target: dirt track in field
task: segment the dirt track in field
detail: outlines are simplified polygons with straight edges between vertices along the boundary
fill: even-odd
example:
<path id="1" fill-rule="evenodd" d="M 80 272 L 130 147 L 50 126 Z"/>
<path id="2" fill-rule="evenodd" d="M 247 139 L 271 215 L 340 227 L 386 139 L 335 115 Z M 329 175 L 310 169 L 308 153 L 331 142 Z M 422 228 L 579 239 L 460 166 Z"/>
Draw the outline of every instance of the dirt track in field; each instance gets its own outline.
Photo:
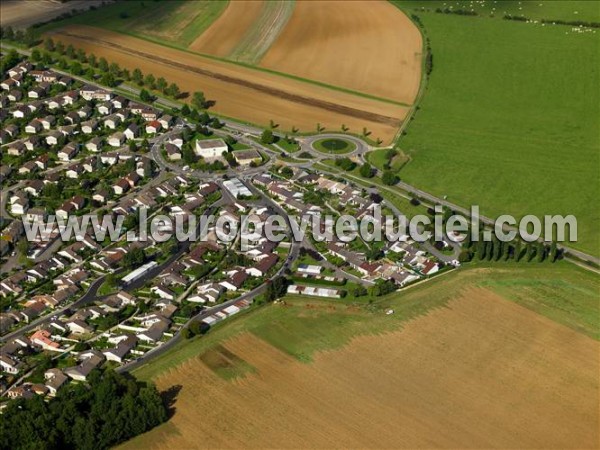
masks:
<path id="1" fill-rule="evenodd" d="M 217 20 L 189 46 L 191 50 L 216 56 L 224 57 L 230 54 L 250 29 L 254 23 L 260 16 L 265 2 L 261 0 L 253 0 L 249 1 L 230 1 L 225 10 Z"/>
<path id="2" fill-rule="evenodd" d="M 407 111 L 405 107 L 358 96 L 225 62 L 214 60 L 105 30 L 82 26 L 70 26 L 52 34 L 53 38 L 95 54 L 129 69 L 139 68 L 145 73 L 153 73 L 157 78 L 163 76 L 170 82 L 176 82 L 183 91 L 192 92 L 202 89 L 208 99 L 217 101 L 213 110 L 224 115 L 264 125 L 273 119 L 281 125 L 281 129 L 288 130 L 294 126 L 299 127 L 301 131 L 314 131 L 318 122 L 330 130 L 338 130 L 343 122 L 358 134 L 366 126 L 372 133 L 373 138 L 381 137 L 386 143 L 391 140 Z"/>
<path id="3" fill-rule="evenodd" d="M 183 386 L 175 405 L 176 413 L 168 423 L 126 444 L 126 448 L 317 448 L 598 448 L 599 394 L 598 343 L 483 289 L 469 289 L 448 305 L 406 324 L 402 330 L 378 336 L 358 337 L 342 349 L 317 354 L 312 364 L 300 363 L 251 334 L 240 335 L 224 343 L 227 350 L 254 367 L 255 372 L 231 383 L 218 377 L 197 357 L 155 379 L 161 390 L 177 384 Z"/>
<path id="4" fill-rule="evenodd" d="M 260 62 L 260 66 L 397 101 L 412 104 L 418 92 L 421 74 L 422 38 L 418 28 L 396 7 L 386 1 L 354 1 L 341 3 L 337 1 L 297 1 L 291 18 L 283 31 Z"/>

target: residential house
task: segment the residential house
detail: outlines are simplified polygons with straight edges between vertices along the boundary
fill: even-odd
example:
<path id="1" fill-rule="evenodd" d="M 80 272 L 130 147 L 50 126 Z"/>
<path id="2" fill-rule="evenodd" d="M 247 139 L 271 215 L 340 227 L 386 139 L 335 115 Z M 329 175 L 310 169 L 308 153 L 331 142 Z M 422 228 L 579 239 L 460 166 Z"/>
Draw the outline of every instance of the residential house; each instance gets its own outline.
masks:
<path id="1" fill-rule="evenodd" d="M 36 119 L 34 119 L 26 125 L 25 130 L 26 133 L 31 134 L 36 134 L 40 132 L 44 128 L 40 120 Z"/>
<path id="2" fill-rule="evenodd" d="M 47 370 L 44 374 L 45 384 L 48 389 L 50 396 L 55 396 L 60 388 L 67 382 L 68 378 L 61 370 L 57 368 Z"/>
<path id="3" fill-rule="evenodd" d="M 222 286 L 226 289 L 230 291 L 236 291 L 241 288 L 248 277 L 248 273 L 242 270 L 237 270 L 231 274 L 229 278 L 219 283 Z"/>
<path id="4" fill-rule="evenodd" d="M 132 140 L 138 137 L 140 133 L 139 127 L 136 123 L 131 123 L 124 132 L 124 134 L 127 140 Z"/>
<path id="5" fill-rule="evenodd" d="M 98 121 L 94 119 L 92 119 L 81 123 L 81 127 L 82 133 L 87 134 L 91 134 L 97 129 L 98 125 Z"/>
<path id="6" fill-rule="evenodd" d="M 95 137 L 89 141 L 85 144 L 87 150 L 94 152 L 100 152 L 102 149 L 103 142 L 103 138 L 101 137 Z"/>
<path id="7" fill-rule="evenodd" d="M 124 133 L 120 132 L 116 132 L 109 137 L 108 142 L 110 146 L 115 147 L 119 147 L 123 145 L 125 141 L 125 137 Z"/>

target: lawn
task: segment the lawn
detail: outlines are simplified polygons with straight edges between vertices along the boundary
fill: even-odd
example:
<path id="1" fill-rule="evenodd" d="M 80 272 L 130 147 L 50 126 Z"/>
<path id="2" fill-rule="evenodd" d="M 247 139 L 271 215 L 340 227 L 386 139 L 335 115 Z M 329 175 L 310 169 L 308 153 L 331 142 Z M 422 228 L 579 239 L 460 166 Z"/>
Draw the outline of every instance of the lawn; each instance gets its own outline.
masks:
<path id="1" fill-rule="evenodd" d="M 389 161 L 387 154 L 389 150 L 385 149 L 379 149 L 377 150 L 371 151 L 366 154 L 366 157 L 370 164 L 380 170 L 386 170 L 385 166 L 387 163 L 391 163 L 389 169 L 396 172 L 400 171 L 403 166 L 410 160 L 403 152 L 399 152 Z"/>
<path id="2" fill-rule="evenodd" d="M 194 356 L 202 357 L 226 339 L 243 332 L 251 332 L 272 345 L 302 361 L 310 361 L 315 352 L 342 347 L 357 335 L 381 333 L 398 329 L 408 320 L 424 314 L 434 308 L 443 307 L 464 288 L 483 287 L 569 327 L 596 339 L 600 339 L 600 328 L 598 322 L 600 311 L 597 295 L 600 283 L 596 275 L 567 262 L 561 262 L 553 265 L 544 263 L 519 264 L 511 263 L 477 264 L 434 278 L 429 281 L 379 299 L 369 305 L 355 303 L 347 299 L 324 300 L 288 295 L 284 304 L 273 304 L 252 308 L 219 324 L 202 337 L 180 342 L 169 352 L 134 372 L 138 378 L 150 379 Z M 235 371 L 222 374 L 228 376 L 249 370 L 249 367 L 236 367 Z M 391 307 L 395 313 L 390 316 L 383 313 Z"/>
<path id="3" fill-rule="evenodd" d="M 228 1 L 211 1 L 197 0 L 193 1 L 177 0 L 129 0 L 111 4 L 97 9 L 88 11 L 71 18 L 55 23 L 51 23 L 40 28 L 42 32 L 71 24 L 78 24 L 101 27 L 118 32 L 185 49 L 212 24 L 226 8 Z"/>
<path id="4" fill-rule="evenodd" d="M 594 207 L 600 194 L 598 171 L 600 164 L 600 79 L 600 32 L 574 33 L 569 26 L 554 26 L 487 18 L 413 11 L 412 6 L 399 1 L 399 6 L 420 17 L 431 43 L 433 58 L 433 70 L 419 110 L 398 145 L 412 159 L 400 172 L 400 177 L 406 182 L 463 206 L 478 204 L 485 215 L 511 214 L 519 218 L 525 215 L 572 214 L 578 218 L 578 242 L 568 245 L 599 256 L 600 209 Z M 550 11 L 559 10 L 552 2 L 545 2 Z"/>
<path id="5" fill-rule="evenodd" d="M 313 147 L 320 152 L 330 154 L 344 154 L 352 152 L 356 149 L 356 145 L 352 142 L 343 139 L 333 138 L 326 138 L 315 141 L 313 144 Z"/>

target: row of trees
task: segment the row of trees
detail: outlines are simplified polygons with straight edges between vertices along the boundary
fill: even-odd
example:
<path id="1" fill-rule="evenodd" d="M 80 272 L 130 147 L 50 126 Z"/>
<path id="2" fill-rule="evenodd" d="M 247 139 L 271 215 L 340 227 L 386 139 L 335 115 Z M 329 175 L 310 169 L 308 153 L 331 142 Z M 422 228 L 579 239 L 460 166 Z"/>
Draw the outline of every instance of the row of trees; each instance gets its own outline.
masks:
<path id="1" fill-rule="evenodd" d="M 56 397 L 46 402 L 40 395 L 28 400 L 22 399 L 11 401 L 3 412 L 0 422 L 0 449 L 12 450 L 21 449 L 106 449 L 147 431 L 167 420 L 167 408 L 154 385 L 144 383 L 109 370 L 102 372 L 96 369 L 88 377 L 89 384 L 79 384 L 71 383 L 61 389 Z"/>
<path id="2" fill-rule="evenodd" d="M 79 67 L 75 63 L 67 64 L 72 70 L 74 66 L 76 71 L 70 70 L 76 75 L 80 75 L 85 72 L 80 64 L 87 64 L 92 71 L 91 73 L 95 74 L 94 70 L 98 70 L 100 74 L 102 83 L 112 87 L 117 86 L 119 78 L 126 81 L 131 81 L 141 87 L 152 90 L 158 91 L 164 95 L 177 99 L 181 96 L 181 91 L 178 85 L 174 83 L 168 83 L 164 77 L 157 78 L 152 74 L 144 74 L 138 67 L 132 71 L 122 68 L 116 63 L 110 63 L 103 57 L 98 57 L 93 53 L 88 55 L 83 49 L 76 49 L 70 44 L 66 46 L 60 41 L 56 42 L 53 39 L 49 38 L 44 41 L 44 48 L 46 52 L 52 52 L 65 57 L 70 60 L 80 62 Z M 146 101 L 153 100 L 153 98 L 146 90 L 145 95 Z M 41 53 L 37 53 L 41 57 L 45 56 Z M 33 52 L 40 52 L 37 48 Z M 196 98 L 196 93 L 194 98 L 196 101 L 200 98 Z M 202 103 L 204 106 L 205 102 L 203 99 Z M 200 93 L 202 98 L 204 94 Z M 76 69 L 81 68 L 81 71 Z"/>
<path id="3" fill-rule="evenodd" d="M 24 31 L 20 29 L 15 30 L 10 26 L 2 26 L 0 29 L 0 38 L 3 40 L 14 41 L 14 42 L 26 45 L 27 47 L 31 47 L 35 45 L 39 42 L 37 38 L 36 34 L 32 28 L 29 28 Z"/>
<path id="4" fill-rule="evenodd" d="M 512 259 L 517 262 L 529 262 L 534 261 L 541 262 L 548 261 L 553 263 L 562 258 L 562 254 L 555 241 L 549 245 L 543 242 L 524 242 L 519 239 L 509 242 L 502 242 L 495 235 L 491 241 L 483 241 L 483 233 L 476 242 L 471 240 L 469 234 L 463 244 L 463 249 L 459 257 L 459 261 L 463 262 L 467 262 L 476 258 L 480 261 L 507 261 Z"/>

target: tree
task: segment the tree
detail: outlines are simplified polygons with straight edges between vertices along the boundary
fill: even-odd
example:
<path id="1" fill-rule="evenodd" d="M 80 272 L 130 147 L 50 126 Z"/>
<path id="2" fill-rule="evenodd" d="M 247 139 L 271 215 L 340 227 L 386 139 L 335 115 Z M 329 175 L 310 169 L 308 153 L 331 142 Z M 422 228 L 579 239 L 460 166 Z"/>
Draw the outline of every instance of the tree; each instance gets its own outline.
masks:
<path id="1" fill-rule="evenodd" d="M 121 70 L 119 65 L 116 63 L 111 63 L 109 67 L 109 72 L 116 77 L 117 76 L 119 75 Z"/>
<path id="2" fill-rule="evenodd" d="M 192 336 L 191 332 L 190 332 L 189 328 L 185 327 L 181 329 L 181 336 L 186 340 L 191 338 Z"/>
<path id="3" fill-rule="evenodd" d="M 526 252 L 527 262 L 530 262 L 535 257 L 536 253 L 536 247 L 533 243 L 529 242 L 528 242 L 526 246 Z"/>
<path id="4" fill-rule="evenodd" d="M 159 77 L 156 81 L 156 87 L 160 92 L 164 93 L 168 85 L 168 84 L 164 77 Z"/>
<path id="5" fill-rule="evenodd" d="M 346 171 L 352 171 L 356 167 L 356 163 L 349 158 L 345 157 L 341 157 L 343 158 L 337 158 L 335 161 L 335 165 L 341 168 Z"/>
<path id="6" fill-rule="evenodd" d="M 384 171 L 382 177 L 382 182 L 387 185 L 395 185 L 399 180 L 398 178 L 393 172 L 389 171 Z"/>
<path id="7" fill-rule="evenodd" d="M 138 148 L 136 142 L 134 140 L 130 140 L 129 143 L 129 150 L 132 152 L 136 152 Z"/>
<path id="8" fill-rule="evenodd" d="M 293 170 L 292 168 L 288 166 L 284 166 L 281 170 L 280 173 L 283 177 L 287 178 L 291 178 L 293 175 Z"/>
<path id="9" fill-rule="evenodd" d="M 132 81 L 139 85 L 142 85 L 143 83 L 143 74 L 139 68 L 137 68 L 133 70 L 132 75 Z"/>
<path id="10" fill-rule="evenodd" d="M 182 153 L 182 158 L 185 164 L 189 165 L 197 161 L 197 158 L 193 150 L 188 146 L 187 146 L 183 148 Z"/>
<path id="11" fill-rule="evenodd" d="M 100 57 L 98 61 L 98 68 L 102 71 L 104 72 L 107 71 L 109 66 L 107 61 L 104 57 Z"/>
<path id="12" fill-rule="evenodd" d="M 61 55 L 64 55 L 65 53 L 65 48 L 64 44 L 60 41 L 58 41 L 55 46 L 55 51 Z"/>
<path id="13" fill-rule="evenodd" d="M 363 127 L 362 134 L 364 137 L 368 137 L 371 133 L 366 127 Z"/>
<path id="14" fill-rule="evenodd" d="M 96 56 L 94 54 L 90 54 L 88 58 L 88 64 L 93 67 L 96 68 L 98 64 L 98 60 Z"/>
<path id="15" fill-rule="evenodd" d="M 9 40 L 13 40 L 15 35 L 14 36 L 14 31 L 12 27 L 11 26 L 7 26 L 2 28 L 2 38 Z"/>
<path id="16" fill-rule="evenodd" d="M 199 109 L 203 109 L 205 108 L 206 100 L 203 92 L 199 91 L 195 92 L 194 92 L 191 103 L 195 108 Z"/>
<path id="17" fill-rule="evenodd" d="M 372 167 L 368 162 L 366 162 L 361 166 L 360 171 L 360 175 L 363 177 L 368 178 L 372 178 L 374 175 Z"/>
<path id="18" fill-rule="evenodd" d="M 139 93 L 140 99 L 144 102 L 152 102 L 153 100 L 153 98 L 151 94 L 145 89 L 141 89 L 140 94 Z"/>
<path id="19" fill-rule="evenodd" d="M 74 61 L 70 66 L 70 71 L 75 75 L 81 75 L 83 71 L 82 68 L 81 63 L 77 61 Z"/>
<path id="20" fill-rule="evenodd" d="M 271 302 L 285 295 L 287 291 L 288 282 L 286 278 L 281 276 L 277 276 L 268 285 L 265 294 L 265 299 L 267 302 Z"/>
<path id="21" fill-rule="evenodd" d="M 117 85 L 117 81 L 113 73 L 109 72 L 104 72 L 101 78 L 101 84 L 111 87 L 115 87 Z"/>
<path id="22" fill-rule="evenodd" d="M 40 61 L 41 57 L 41 52 L 36 48 L 37 49 L 33 49 L 31 53 L 31 60 L 35 62 Z"/>
<path id="23" fill-rule="evenodd" d="M 174 83 L 171 83 L 167 89 L 167 91 L 165 93 L 169 96 L 173 98 L 177 98 L 181 95 L 180 93 L 180 89 L 178 85 Z"/>
<path id="24" fill-rule="evenodd" d="M 471 251 L 467 249 L 463 249 L 460 253 L 458 257 L 458 261 L 462 263 L 468 262 L 472 260 L 473 255 Z"/>
<path id="25" fill-rule="evenodd" d="M 348 130 L 349 132 L 349 127 L 344 124 L 341 125 L 341 129 L 345 134 Z"/>
<path id="26" fill-rule="evenodd" d="M 145 84 L 148 88 L 153 89 L 155 88 L 155 78 L 152 74 L 148 74 L 144 79 L 144 86 Z"/>
<path id="27" fill-rule="evenodd" d="M 477 243 L 477 251 L 478 259 L 481 260 L 485 259 L 488 245 L 486 244 L 488 244 L 485 240 L 484 241 L 482 236 L 480 234 L 479 239 Z"/>
<path id="28" fill-rule="evenodd" d="M 358 285 L 351 290 L 351 295 L 354 297 L 361 297 L 367 295 L 367 290 L 364 286 L 360 285 Z"/>
<path id="29" fill-rule="evenodd" d="M 55 50 L 55 46 L 54 42 L 52 38 L 47 38 L 44 42 L 44 47 L 47 51 L 52 52 Z"/>
<path id="30" fill-rule="evenodd" d="M 87 62 L 87 59 L 85 51 L 82 49 L 78 49 L 76 53 L 76 57 L 80 62 L 85 63 Z"/>
<path id="31" fill-rule="evenodd" d="M 537 261 L 539 262 L 543 262 L 546 258 L 546 254 L 547 250 L 545 245 L 543 242 L 539 242 L 537 246 L 536 254 L 537 256 Z"/>
<path id="32" fill-rule="evenodd" d="M 209 124 L 211 120 L 210 116 L 209 115 L 205 110 L 203 113 L 199 115 L 198 120 L 200 124 L 205 125 Z"/>
<path id="33" fill-rule="evenodd" d="M 264 144 L 272 144 L 275 140 L 273 133 L 270 129 L 265 129 L 261 135 L 261 142 Z"/>
<path id="34" fill-rule="evenodd" d="M 190 114 L 190 110 L 187 104 L 184 104 L 180 111 L 183 116 L 186 117 Z"/>
<path id="35" fill-rule="evenodd" d="M 66 49 L 65 52 L 66 56 L 70 59 L 74 59 L 75 57 L 75 50 L 73 46 L 74 45 L 69 44 Z"/>
<path id="36" fill-rule="evenodd" d="M 552 263 L 556 262 L 559 253 L 558 252 L 557 243 L 554 241 L 552 241 L 550 248 L 549 255 L 549 259 Z"/>
<path id="37" fill-rule="evenodd" d="M 319 133 L 325 130 L 325 127 L 320 124 L 322 123 L 317 123 L 316 125 L 316 129 L 318 133 Z"/>
<path id="38" fill-rule="evenodd" d="M 522 256 L 523 251 L 522 250 L 522 244 L 521 240 L 517 240 L 515 245 L 514 252 L 514 258 L 516 262 L 519 262 Z"/>

